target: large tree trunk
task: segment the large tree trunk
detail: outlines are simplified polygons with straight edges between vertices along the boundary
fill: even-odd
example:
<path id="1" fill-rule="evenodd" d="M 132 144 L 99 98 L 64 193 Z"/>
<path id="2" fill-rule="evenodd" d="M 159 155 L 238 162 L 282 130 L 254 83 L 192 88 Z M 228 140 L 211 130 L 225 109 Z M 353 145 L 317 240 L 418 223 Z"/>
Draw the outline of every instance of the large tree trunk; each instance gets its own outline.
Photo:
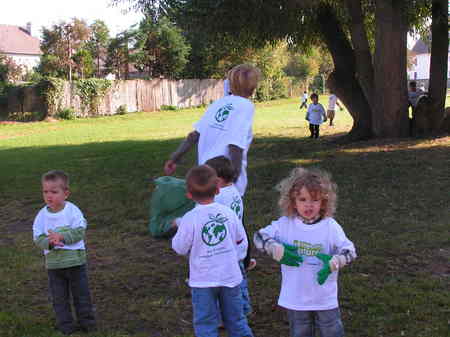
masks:
<path id="1" fill-rule="evenodd" d="M 325 42 L 332 56 L 335 68 L 328 81 L 328 86 L 332 89 L 347 108 L 354 120 L 353 126 L 348 136 L 351 140 L 366 139 L 372 137 L 371 126 L 371 108 L 356 77 L 355 61 L 354 52 L 333 11 L 330 7 L 325 5 L 318 8 L 318 22 L 320 22 L 320 28 Z"/>
<path id="2" fill-rule="evenodd" d="M 404 1 L 380 0 L 376 0 L 376 48 L 374 58 L 374 75 L 375 93 L 374 110 L 372 116 L 372 123 L 373 131 L 376 137 L 401 137 L 409 135 L 409 127 L 407 91 L 406 56 L 407 27 Z"/>
<path id="3" fill-rule="evenodd" d="M 429 110 L 430 115 L 431 129 L 434 131 L 438 131 L 444 118 L 445 112 L 445 104 L 447 85 L 447 79 L 448 65 L 447 61 L 448 55 L 448 24 L 447 1 L 441 0 L 433 0 L 432 5 L 432 22 L 431 29 L 432 37 L 431 54 L 430 75 L 429 94 L 430 92 L 432 106 Z"/>
<path id="4" fill-rule="evenodd" d="M 350 30 L 352 43 L 354 50 L 357 76 L 362 89 L 370 107 L 374 107 L 374 78 L 372 57 L 366 32 L 364 25 L 364 19 L 360 0 L 346 0 L 346 3 L 351 20 Z"/>

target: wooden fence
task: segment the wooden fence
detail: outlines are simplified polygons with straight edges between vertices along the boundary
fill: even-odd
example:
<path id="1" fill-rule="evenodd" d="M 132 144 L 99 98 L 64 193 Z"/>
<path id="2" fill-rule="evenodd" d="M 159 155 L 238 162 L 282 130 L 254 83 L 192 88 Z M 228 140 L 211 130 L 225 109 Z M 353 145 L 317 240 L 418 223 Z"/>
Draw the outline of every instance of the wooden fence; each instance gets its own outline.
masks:
<path id="1" fill-rule="evenodd" d="M 110 115 L 115 114 L 120 106 L 125 106 L 129 112 L 140 111 L 152 111 L 159 110 L 163 105 L 184 108 L 207 104 L 223 96 L 223 80 L 208 79 L 200 80 L 195 79 L 179 80 L 156 79 L 154 80 L 138 80 L 114 81 L 111 87 L 99 105 L 98 113 L 89 110 L 82 105 L 80 98 L 76 93 L 73 83 L 65 82 L 63 92 L 57 103 L 58 109 L 73 108 L 78 116 L 89 116 L 94 114 L 103 115 Z M 23 89 L 10 90 L 6 106 L 2 107 L 3 113 L 22 112 L 39 112 L 46 114 L 47 108 L 43 98 L 36 87 L 31 86 Z"/>

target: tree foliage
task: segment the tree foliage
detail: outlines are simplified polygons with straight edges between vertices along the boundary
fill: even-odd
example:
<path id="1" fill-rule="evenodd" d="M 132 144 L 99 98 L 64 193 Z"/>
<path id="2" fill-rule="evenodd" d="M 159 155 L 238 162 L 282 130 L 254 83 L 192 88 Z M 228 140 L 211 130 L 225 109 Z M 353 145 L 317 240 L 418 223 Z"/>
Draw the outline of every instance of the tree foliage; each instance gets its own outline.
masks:
<path id="1" fill-rule="evenodd" d="M 419 30 L 431 16 L 431 2 L 424 0 L 400 0 L 396 1 L 386 0 L 290 0 L 286 1 L 242 0 L 225 0 L 221 1 L 207 0 L 114 0 L 115 3 L 129 3 L 131 7 L 156 11 L 159 7 L 176 22 L 184 28 L 195 27 L 196 30 L 206 30 L 217 42 L 232 41 L 243 50 L 250 48 L 258 48 L 277 41 L 286 41 L 291 45 L 304 51 L 312 46 L 327 47 L 332 57 L 335 69 L 329 75 L 328 84 L 338 95 L 351 113 L 355 122 L 350 135 L 352 139 L 374 137 L 389 137 L 406 136 L 409 131 L 407 106 L 406 67 L 406 35 L 409 30 Z M 432 0 L 434 4 L 441 0 Z"/>
<path id="2" fill-rule="evenodd" d="M 162 76 L 170 78 L 178 78 L 182 72 L 188 60 L 188 55 L 191 47 L 186 43 L 185 39 L 181 33 L 180 29 L 175 26 L 166 18 L 160 18 L 156 23 L 152 17 L 147 16 L 141 22 L 138 29 L 135 34 L 135 42 L 133 55 L 133 59 L 136 68 L 148 74 L 150 78 L 158 77 Z"/>

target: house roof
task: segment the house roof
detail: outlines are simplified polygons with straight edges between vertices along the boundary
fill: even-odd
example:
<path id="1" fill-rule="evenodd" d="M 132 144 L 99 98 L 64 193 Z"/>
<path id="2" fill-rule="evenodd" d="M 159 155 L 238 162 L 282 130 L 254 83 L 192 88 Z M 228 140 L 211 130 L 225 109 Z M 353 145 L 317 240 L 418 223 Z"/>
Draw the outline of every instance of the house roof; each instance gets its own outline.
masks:
<path id="1" fill-rule="evenodd" d="M 430 53 L 429 50 L 428 46 L 421 40 L 419 38 L 415 44 L 412 49 L 413 52 L 415 52 L 415 54 L 425 54 Z"/>
<path id="2" fill-rule="evenodd" d="M 32 36 L 23 28 L 17 26 L 9 25 L 0 25 L 0 52 L 5 53 L 23 54 L 30 55 L 42 55 L 42 52 L 40 48 L 40 40 L 37 38 Z"/>

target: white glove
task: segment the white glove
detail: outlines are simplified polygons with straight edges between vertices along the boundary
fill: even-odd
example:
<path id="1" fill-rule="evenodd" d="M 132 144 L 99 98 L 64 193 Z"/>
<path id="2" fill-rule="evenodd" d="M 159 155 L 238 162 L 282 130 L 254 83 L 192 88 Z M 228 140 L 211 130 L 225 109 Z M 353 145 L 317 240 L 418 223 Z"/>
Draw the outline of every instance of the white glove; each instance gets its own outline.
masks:
<path id="1" fill-rule="evenodd" d="M 334 255 L 330 261 L 329 260 L 329 265 L 332 272 L 336 271 L 345 266 L 347 263 L 346 257 L 343 255 Z"/>
<path id="2" fill-rule="evenodd" d="M 265 249 L 269 256 L 270 256 L 275 260 L 279 262 L 282 258 L 284 254 L 284 246 L 281 244 L 275 241 L 271 241 L 271 242 L 267 244 Z"/>

